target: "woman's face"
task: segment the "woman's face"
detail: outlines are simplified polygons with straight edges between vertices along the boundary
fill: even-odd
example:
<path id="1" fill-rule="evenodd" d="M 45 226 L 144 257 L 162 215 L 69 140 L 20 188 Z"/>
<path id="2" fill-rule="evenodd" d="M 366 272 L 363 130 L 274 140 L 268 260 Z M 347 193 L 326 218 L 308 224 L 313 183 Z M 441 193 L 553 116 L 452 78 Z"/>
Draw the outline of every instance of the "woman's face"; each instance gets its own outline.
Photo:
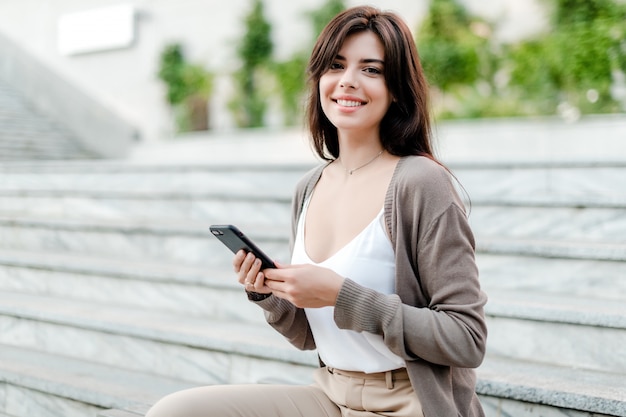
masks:
<path id="1" fill-rule="evenodd" d="M 362 31 L 347 37 L 330 67 L 320 78 L 319 87 L 321 106 L 326 116 L 339 132 L 353 130 L 368 130 L 375 129 L 377 134 L 379 126 L 391 103 L 392 98 L 385 81 L 384 70 L 384 52 L 383 45 L 375 34 L 369 31 Z"/>

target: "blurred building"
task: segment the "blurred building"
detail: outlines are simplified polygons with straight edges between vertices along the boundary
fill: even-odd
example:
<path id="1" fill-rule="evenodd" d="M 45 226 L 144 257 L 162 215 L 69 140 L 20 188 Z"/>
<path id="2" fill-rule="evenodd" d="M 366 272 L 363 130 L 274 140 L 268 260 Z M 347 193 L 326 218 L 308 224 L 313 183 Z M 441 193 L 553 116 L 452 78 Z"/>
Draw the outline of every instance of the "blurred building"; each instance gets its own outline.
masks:
<path id="1" fill-rule="evenodd" d="M 226 104 L 232 94 L 231 75 L 238 66 L 235 47 L 243 32 L 243 19 L 251 5 L 251 0 L 233 0 L 226 2 L 211 0 L 129 0 L 125 1 L 99 0 L 82 1 L 64 0 L 26 0 L 18 1 L 0 0 L 0 76 L 45 110 L 60 113 L 66 124 L 83 124 L 82 132 L 97 127 L 102 133 L 109 126 L 117 132 L 116 137 L 126 136 L 123 146 L 132 140 L 157 141 L 173 137 L 173 116 L 164 98 L 165 90 L 157 76 L 159 56 L 166 43 L 181 42 L 190 60 L 204 66 L 215 74 L 215 87 L 210 102 L 210 128 L 217 130 L 233 128 L 234 123 Z M 320 8 L 324 0 L 307 0 L 296 2 L 285 0 L 264 0 L 266 17 L 271 21 L 275 55 L 280 59 L 310 45 L 312 32 L 306 12 Z M 521 2 L 514 0 L 463 0 L 468 9 L 495 23 L 499 37 L 506 38 L 524 36 L 546 26 L 538 0 Z M 417 28 L 428 9 L 428 1 L 402 0 L 376 0 L 368 3 L 400 13 L 412 28 Z M 103 125 L 93 125 L 83 113 L 93 105 L 92 113 L 107 113 Z M 280 114 L 270 102 L 269 126 L 281 125 Z M 95 137 L 92 141 L 101 143 L 109 139 Z M 357 5 L 357 1 L 346 1 L 347 6 Z"/>

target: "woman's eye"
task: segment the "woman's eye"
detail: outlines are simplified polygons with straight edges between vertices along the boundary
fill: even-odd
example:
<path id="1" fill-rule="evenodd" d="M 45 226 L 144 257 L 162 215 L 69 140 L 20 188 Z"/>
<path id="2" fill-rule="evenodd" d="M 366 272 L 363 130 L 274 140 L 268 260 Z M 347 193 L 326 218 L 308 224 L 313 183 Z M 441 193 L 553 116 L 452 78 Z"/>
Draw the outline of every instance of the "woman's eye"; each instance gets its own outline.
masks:
<path id="1" fill-rule="evenodd" d="M 341 69 L 342 67 L 341 63 L 335 62 L 330 65 L 330 69 L 333 70 Z"/>
<path id="2" fill-rule="evenodd" d="M 369 74 L 382 74 L 382 70 L 379 69 L 374 67 L 367 67 L 366 69 L 365 67 L 365 72 Z"/>

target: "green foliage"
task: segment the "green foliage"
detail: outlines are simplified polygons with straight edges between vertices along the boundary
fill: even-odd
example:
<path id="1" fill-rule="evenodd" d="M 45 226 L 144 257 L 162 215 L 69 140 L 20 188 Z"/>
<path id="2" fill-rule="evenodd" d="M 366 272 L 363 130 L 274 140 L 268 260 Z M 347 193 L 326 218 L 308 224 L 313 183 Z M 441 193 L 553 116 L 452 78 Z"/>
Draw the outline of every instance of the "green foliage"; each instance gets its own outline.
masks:
<path id="1" fill-rule="evenodd" d="M 201 66 L 187 62 L 184 56 L 182 45 L 178 43 L 173 43 L 165 46 L 160 56 L 158 76 L 167 86 L 166 99 L 175 112 L 178 131 L 196 130 L 198 124 L 191 120 L 199 104 L 203 101 L 206 110 L 206 102 L 211 93 L 213 85 L 213 75 Z M 204 125 L 198 128 L 206 128 L 206 119 Z"/>
<path id="2" fill-rule="evenodd" d="M 422 24 L 417 37 L 417 43 L 425 72 L 432 85 L 436 86 L 443 90 L 447 90 L 459 84 L 471 84 L 477 81 L 481 76 L 481 69 L 486 68 L 482 61 L 488 62 L 488 54 L 483 53 L 489 48 L 486 40 L 472 32 L 471 28 L 481 23 L 469 16 L 461 5 L 454 0 L 432 0 L 428 16 Z"/>
<path id="3" fill-rule="evenodd" d="M 244 68 L 253 69 L 268 62 L 272 56 L 273 48 L 273 44 L 271 38 L 271 25 L 265 17 L 263 4 L 261 0 L 254 0 L 252 9 L 249 14 L 245 17 L 245 25 L 246 31 L 238 49 L 238 55 L 242 60 Z"/>
<path id="4" fill-rule="evenodd" d="M 166 97 L 169 104 L 174 105 L 182 103 L 187 97 L 198 94 L 208 97 L 211 91 L 213 79 L 211 74 L 202 67 L 198 65 L 188 63 L 185 59 L 183 54 L 182 47 L 179 43 L 174 43 L 166 46 L 161 54 L 160 61 L 160 67 L 158 73 L 159 78 L 166 83 L 167 89 Z"/>
<path id="5" fill-rule="evenodd" d="M 243 66 L 233 75 L 238 92 L 228 105 L 239 127 L 256 127 L 263 126 L 267 106 L 259 85 L 264 72 L 264 67 L 269 65 L 273 49 L 273 44 L 271 38 L 271 25 L 265 17 L 262 0 L 253 0 L 252 9 L 245 17 L 244 21 L 246 30 L 237 51 Z"/>
<path id="6" fill-rule="evenodd" d="M 432 0 L 429 14 L 418 31 L 417 44 L 425 71 L 434 91 L 435 107 L 439 117 L 478 117 L 558 114 L 564 109 L 573 109 L 575 113 L 599 113 L 620 111 L 620 105 L 611 95 L 612 76 L 618 71 L 626 72 L 626 5 L 614 0 L 552 0 L 551 31 L 541 36 L 501 46 L 491 38 L 489 26 L 469 16 L 457 0 Z"/>
<path id="7" fill-rule="evenodd" d="M 236 94 L 229 103 L 229 108 L 234 116 L 238 127 L 260 127 L 264 125 L 264 119 L 267 107 L 266 102 L 268 92 L 261 89 L 264 83 L 260 81 L 268 77 L 265 71 L 261 68 L 255 68 L 254 71 L 247 71 L 246 68 L 241 68 L 233 74 L 233 78 L 238 88 Z"/>
<path id="8" fill-rule="evenodd" d="M 158 74 L 159 78 L 166 83 L 167 87 L 166 97 L 169 104 L 173 105 L 182 101 L 186 95 L 184 83 L 182 74 L 185 62 L 183 57 L 181 45 L 177 44 L 173 44 L 165 47 L 160 57 L 160 68 Z"/>
<path id="9" fill-rule="evenodd" d="M 580 24 L 587 25 L 597 21 L 608 20 L 613 20 L 616 18 L 624 18 L 623 12 L 614 0 L 555 0 L 555 9 L 552 20 L 555 26 L 559 28 Z"/>
<path id="10" fill-rule="evenodd" d="M 272 67 L 274 76 L 276 77 L 278 93 L 281 99 L 282 109 L 284 116 L 284 123 L 287 125 L 293 125 L 297 123 L 302 112 L 303 102 L 302 102 L 306 84 L 306 73 L 307 57 L 302 53 L 298 53 L 286 60 L 281 62 L 276 62 Z"/>
<path id="11" fill-rule="evenodd" d="M 626 7 L 612 0 L 554 0 L 553 29 L 550 33 L 539 39 L 520 42 L 510 48 L 506 61 L 511 68 L 511 86 L 519 90 L 522 99 L 528 101 L 550 101 L 551 113 L 556 112 L 559 104 L 564 102 L 576 108 L 583 113 L 599 113 L 619 111 L 619 104 L 609 95 L 614 70 L 626 71 Z"/>

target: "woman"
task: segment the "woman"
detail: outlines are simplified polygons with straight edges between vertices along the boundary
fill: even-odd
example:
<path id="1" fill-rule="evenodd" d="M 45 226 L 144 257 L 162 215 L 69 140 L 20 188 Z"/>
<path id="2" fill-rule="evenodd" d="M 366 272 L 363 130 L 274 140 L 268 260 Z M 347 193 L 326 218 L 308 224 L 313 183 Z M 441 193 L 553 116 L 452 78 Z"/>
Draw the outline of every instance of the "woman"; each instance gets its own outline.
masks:
<path id="1" fill-rule="evenodd" d="M 299 349 L 317 349 L 323 366 L 313 372 L 315 383 L 309 386 L 251 385 L 204 387 L 173 394 L 156 404 L 147 416 L 199 416 L 382 416 L 471 417 L 484 415 L 475 392 L 475 372 L 484 357 L 487 331 L 482 310 L 487 298 L 481 291 L 474 256 L 474 239 L 449 172 L 433 157 L 426 84 L 412 36 L 406 24 L 394 14 L 367 7 L 355 7 L 338 14 L 323 30 L 312 52 L 308 69 L 311 92 L 306 114 L 316 152 L 328 162 L 308 173 L 298 184 L 293 202 L 292 263 L 260 271 L 260 261 L 240 251 L 232 261 L 240 283 L 244 285 L 250 299 L 265 310 L 267 321 Z"/>

